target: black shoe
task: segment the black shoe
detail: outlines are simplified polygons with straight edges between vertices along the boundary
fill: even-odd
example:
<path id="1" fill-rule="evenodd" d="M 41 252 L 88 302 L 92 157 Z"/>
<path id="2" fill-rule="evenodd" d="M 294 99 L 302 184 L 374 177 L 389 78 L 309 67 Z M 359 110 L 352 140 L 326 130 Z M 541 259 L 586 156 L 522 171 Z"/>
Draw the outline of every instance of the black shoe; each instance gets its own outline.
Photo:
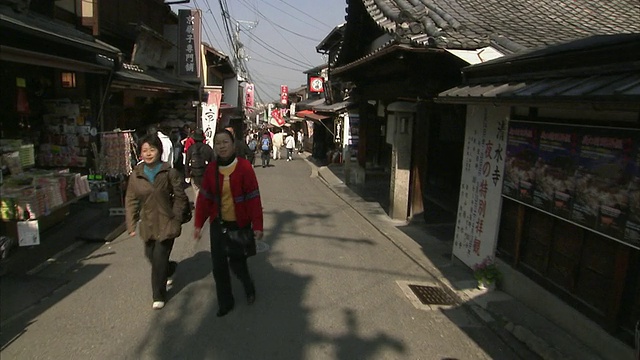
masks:
<path id="1" fill-rule="evenodd" d="M 252 293 L 247 295 L 247 303 L 248 305 L 252 305 L 255 301 L 256 298 L 255 293 Z"/>
<path id="2" fill-rule="evenodd" d="M 244 283 L 244 288 L 248 305 L 252 305 L 255 301 L 255 294 L 256 296 L 255 286 L 253 280 L 249 279 L 248 281 Z"/>
<path id="3" fill-rule="evenodd" d="M 216 314 L 217 317 L 222 317 L 229 313 L 229 312 L 233 310 L 234 306 L 234 304 L 233 303 L 230 307 L 222 308 L 220 308 Z"/>

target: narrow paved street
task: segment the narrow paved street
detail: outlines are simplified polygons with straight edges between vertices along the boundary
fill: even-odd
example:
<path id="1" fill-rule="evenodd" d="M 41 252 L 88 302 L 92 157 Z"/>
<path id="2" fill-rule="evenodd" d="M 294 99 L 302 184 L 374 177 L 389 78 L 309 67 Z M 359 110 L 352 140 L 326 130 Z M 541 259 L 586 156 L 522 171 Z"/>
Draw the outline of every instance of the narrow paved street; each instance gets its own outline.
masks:
<path id="1" fill-rule="evenodd" d="M 159 311 L 152 311 L 149 268 L 139 239 L 122 235 L 109 244 L 86 244 L 43 270 L 39 276 L 58 278 L 68 282 L 41 302 L 2 324 L 2 349 L 0 356 L 4 359 L 490 359 L 513 359 L 519 357 L 463 306 L 431 310 L 416 309 L 396 281 L 429 282 L 433 279 L 323 183 L 306 161 L 297 156 L 293 162 L 273 161 L 270 168 L 256 167 L 264 207 L 266 240 L 249 264 L 257 286 L 257 302 L 247 306 L 240 283 L 234 278 L 236 308 L 224 318 L 215 317 L 217 308 L 209 252 L 208 236 L 197 243 L 191 238 L 192 224 L 184 224 L 183 235 L 176 242 L 172 257 L 179 265 L 167 306 Z"/>

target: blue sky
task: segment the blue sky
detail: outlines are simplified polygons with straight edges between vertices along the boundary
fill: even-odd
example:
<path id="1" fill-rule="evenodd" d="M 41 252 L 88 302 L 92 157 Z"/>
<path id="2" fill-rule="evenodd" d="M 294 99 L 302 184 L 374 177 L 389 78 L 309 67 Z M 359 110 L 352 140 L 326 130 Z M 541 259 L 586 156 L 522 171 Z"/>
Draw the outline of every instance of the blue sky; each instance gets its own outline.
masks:
<path id="1" fill-rule="evenodd" d="M 186 8 L 199 8 L 203 15 L 203 41 L 230 56 L 229 38 L 226 33 L 221 14 L 221 3 L 227 7 L 231 20 L 230 24 L 234 30 L 239 23 L 240 30 L 240 41 L 243 45 L 250 77 L 256 85 L 256 92 L 259 100 L 267 102 L 279 97 L 280 85 L 287 85 L 292 89 L 303 86 L 307 78 L 303 71 L 325 63 L 326 59 L 315 50 L 316 45 L 336 26 L 344 22 L 346 14 L 346 0 L 193 0 L 188 4 L 170 6 L 175 11 Z"/>

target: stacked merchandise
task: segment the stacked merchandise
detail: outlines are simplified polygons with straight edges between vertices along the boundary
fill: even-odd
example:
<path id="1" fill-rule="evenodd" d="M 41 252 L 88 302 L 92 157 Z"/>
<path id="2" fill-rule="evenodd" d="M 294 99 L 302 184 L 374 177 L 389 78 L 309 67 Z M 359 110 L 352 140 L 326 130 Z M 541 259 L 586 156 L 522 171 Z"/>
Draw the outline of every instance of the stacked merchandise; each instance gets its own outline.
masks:
<path id="1" fill-rule="evenodd" d="M 49 100 L 44 103 L 49 113 L 43 116 L 45 126 L 43 130 L 42 142 L 39 144 L 38 153 L 38 165 L 45 167 L 87 167 L 87 159 L 91 150 L 91 127 L 89 123 L 85 121 L 87 108 L 81 104 L 73 103 L 67 100 Z M 25 154 L 25 160 L 28 160 L 28 155 Z"/>
<path id="2" fill-rule="evenodd" d="M 24 145 L 21 139 L 0 139 L 0 152 L 2 156 L 0 160 L 2 167 L 7 169 L 11 175 L 20 174 L 24 169 L 34 165 L 33 156 L 33 144 Z"/>
<path id="3" fill-rule="evenodd" d="M 116 132 L 110 132 L 102 133 L 101 144 L 100 173 L 111 176 L 124 175 L 129 175 L 133 167 L 133 163 L 137 157 L 135 154 L 135 144 L 131 131 L 120 131 Z"/>
<path id="4" fill-rule="evenodd" d="M 37 171 L 32 171 L 8 178 L 2 186 L 2 195 L 0 209 L 1 221 L 36 219 L 48 215 L 54 210 L 79 197 L 90 193 L 87 177 L 72 173 L 57 173 Z"/>

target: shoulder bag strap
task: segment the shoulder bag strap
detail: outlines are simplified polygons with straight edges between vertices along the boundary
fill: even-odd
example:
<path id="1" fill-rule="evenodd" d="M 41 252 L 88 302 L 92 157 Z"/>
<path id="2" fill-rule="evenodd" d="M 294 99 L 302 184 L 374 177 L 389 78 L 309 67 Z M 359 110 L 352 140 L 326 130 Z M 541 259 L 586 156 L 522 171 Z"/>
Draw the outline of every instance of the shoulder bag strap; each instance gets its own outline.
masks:
<path id="1" fill-rule="evenodd" d="M 218 210 L 218 215 L 217 217 L 220 223 L 222 222 L 221 207 L 221 190 L 219 184 L 219 172 L 218 163 L 216 162 L 215 180 L 216 190 L 216 199 Z"/>

